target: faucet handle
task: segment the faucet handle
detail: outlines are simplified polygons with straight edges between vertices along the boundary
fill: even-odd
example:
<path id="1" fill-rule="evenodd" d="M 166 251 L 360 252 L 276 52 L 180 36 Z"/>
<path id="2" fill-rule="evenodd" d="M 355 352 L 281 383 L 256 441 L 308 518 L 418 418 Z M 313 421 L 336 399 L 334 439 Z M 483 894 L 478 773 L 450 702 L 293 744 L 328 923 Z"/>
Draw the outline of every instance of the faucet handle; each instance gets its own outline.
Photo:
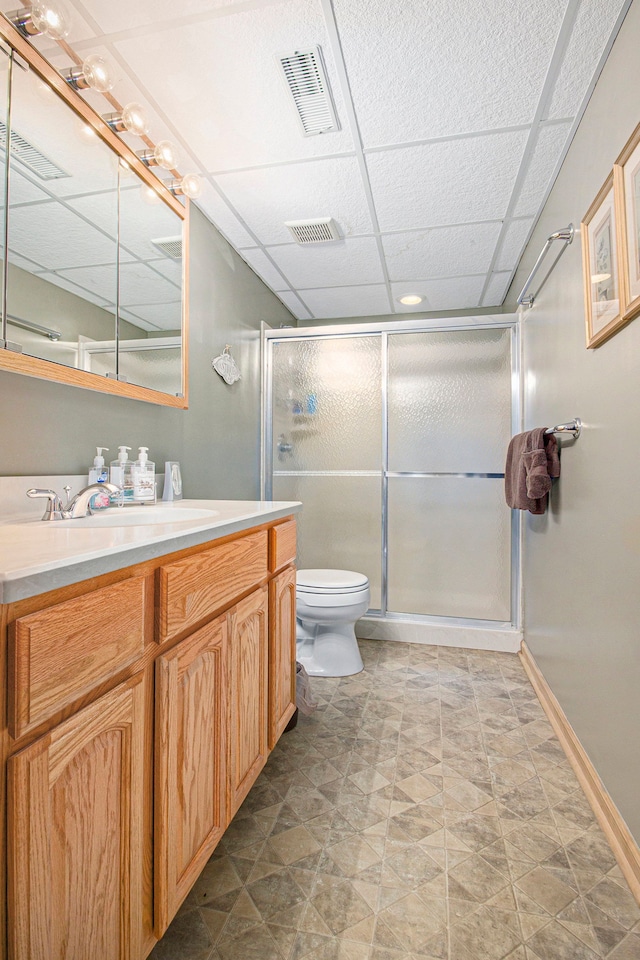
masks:
<path id="1" fill-rule="evenodd" d="M 57 520 L 62 518 L 62 505 L 59 497 L 57 493 L 51 489 L 31 488 L 26 491 L 26 495 L 32 499 L 47 499 L 48 501 L 42 520 Z"/>
<path id="2" fill-rule="evenodd" d="M 70 493 L 72 488 L 70 485 L 66 485 L 62 488 L 65 492 L 66 496 L 65 510 L 68 506 L 70 501 Z"/>

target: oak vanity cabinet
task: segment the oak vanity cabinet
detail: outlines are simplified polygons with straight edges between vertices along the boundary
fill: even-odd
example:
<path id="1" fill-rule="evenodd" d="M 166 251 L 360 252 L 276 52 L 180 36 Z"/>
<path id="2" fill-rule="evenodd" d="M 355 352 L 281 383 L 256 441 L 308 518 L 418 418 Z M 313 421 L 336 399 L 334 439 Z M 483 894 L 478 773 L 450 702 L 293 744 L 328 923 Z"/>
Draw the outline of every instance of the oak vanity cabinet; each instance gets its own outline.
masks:
<path id="1" fill-rule="evenodd" d="M 1 608 L 5 625 L 2 663 L 7 663 L 7 726 L 2 733 L 3 769 L 6 773 L 7 933 L 0 942 L 1 960 L 143 960 L 166 929 L 255 780 L 295 708 L 295 520 L 285 519 Z"/>

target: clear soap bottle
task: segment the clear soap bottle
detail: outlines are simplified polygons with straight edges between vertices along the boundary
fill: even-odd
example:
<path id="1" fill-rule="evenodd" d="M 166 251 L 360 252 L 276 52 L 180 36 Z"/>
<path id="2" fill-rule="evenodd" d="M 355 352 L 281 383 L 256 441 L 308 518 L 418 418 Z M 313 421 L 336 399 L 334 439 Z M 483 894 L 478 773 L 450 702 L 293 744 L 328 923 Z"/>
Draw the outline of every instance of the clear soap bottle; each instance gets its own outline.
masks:
<path id="1" fill-rule="evenodd" d="M 128 458 L 128 452 L 131 448 L 120 444 L 118 458 L 110 463 L 110 482 L 120 487 L 122 491 L 122 500 L 125 504 L 134 502 L 134 486 L 132 473 L 134 465 L 132 461 Z"/>
<path id="2" fill-rule="evenodd" d="M 140 447 L 138 460 L 134 464 L 132 469 L 133 491 L 133 497 L 136 502 L 155 502 L 156 497 L 155 476 L 155 465 L 153 461 L 148 460 L 148 447 Z"/>

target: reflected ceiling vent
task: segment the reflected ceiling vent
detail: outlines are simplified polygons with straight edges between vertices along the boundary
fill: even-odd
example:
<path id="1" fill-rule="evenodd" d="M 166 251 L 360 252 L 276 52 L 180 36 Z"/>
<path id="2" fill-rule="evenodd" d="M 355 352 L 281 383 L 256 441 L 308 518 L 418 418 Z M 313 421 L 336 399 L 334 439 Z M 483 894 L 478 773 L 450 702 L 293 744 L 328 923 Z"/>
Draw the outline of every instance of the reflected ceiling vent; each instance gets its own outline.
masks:
<path id="1" fill-rule="evenodd" d="M 12 158 L 16 159 L 42 180 L 47 181 L 71 177 L 70 175 L 43 154 L 32 144 L 13 129 L 10 135 L 10 146 Z M 4 123 L 0 120 L 0 150 L 6 151 L 6 141 L 7 129 Z"/>
<path id="2" fill-rule="evenodd" d="M 178 237 L 162 238 L 151 240 L 152 244 L 164 254 L 169 257 L 177 260 L 182 258 L 182 239 L 179 235 Z"/>
<path id="3" fill-rule="evenodd" d="M 300 124 L 304 135 L 309 136 L 336 131 L 340 129 L 324 65 L 320 47 L 315 47 L 305 50 L 297 51 L 292 54 L 279 56 L 278 60 L 288 88 L 293 99 Z"/>
<path id="4" fill-rule="evenodd" d="M 285 221 L 285 225 L 288 229 L 297 243 L 302 245 L 332 242 L 342 239 L 337 224 L 333 218 L 328 217 L 312 220 Z"/>

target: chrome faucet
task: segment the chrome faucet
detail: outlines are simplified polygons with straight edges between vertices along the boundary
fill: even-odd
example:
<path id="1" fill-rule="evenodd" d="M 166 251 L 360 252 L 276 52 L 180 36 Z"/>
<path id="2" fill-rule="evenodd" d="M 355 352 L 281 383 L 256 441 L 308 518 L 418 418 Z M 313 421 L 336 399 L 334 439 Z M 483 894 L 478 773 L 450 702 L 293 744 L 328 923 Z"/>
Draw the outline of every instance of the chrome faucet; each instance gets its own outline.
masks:
<path id="1" fill-rule="evenodd" d="M 26 493 L 29 498 L 36 499 L 40 498 L 48 500 L 42 520 L 49 521 L 73 519 L 84 517 L 92 514 L 90 502 L 94 494 L 106 491 L 112 494 L 122 494 L 121 488 L 109 482 L 92 483 L 82 490 L 69 501 L 68 496 L 71 487 L 64 488 L 67 493 L 67 503 L 63 506 L 59 496 L 55 491 L 50 489 L 30 488 Z"/>

